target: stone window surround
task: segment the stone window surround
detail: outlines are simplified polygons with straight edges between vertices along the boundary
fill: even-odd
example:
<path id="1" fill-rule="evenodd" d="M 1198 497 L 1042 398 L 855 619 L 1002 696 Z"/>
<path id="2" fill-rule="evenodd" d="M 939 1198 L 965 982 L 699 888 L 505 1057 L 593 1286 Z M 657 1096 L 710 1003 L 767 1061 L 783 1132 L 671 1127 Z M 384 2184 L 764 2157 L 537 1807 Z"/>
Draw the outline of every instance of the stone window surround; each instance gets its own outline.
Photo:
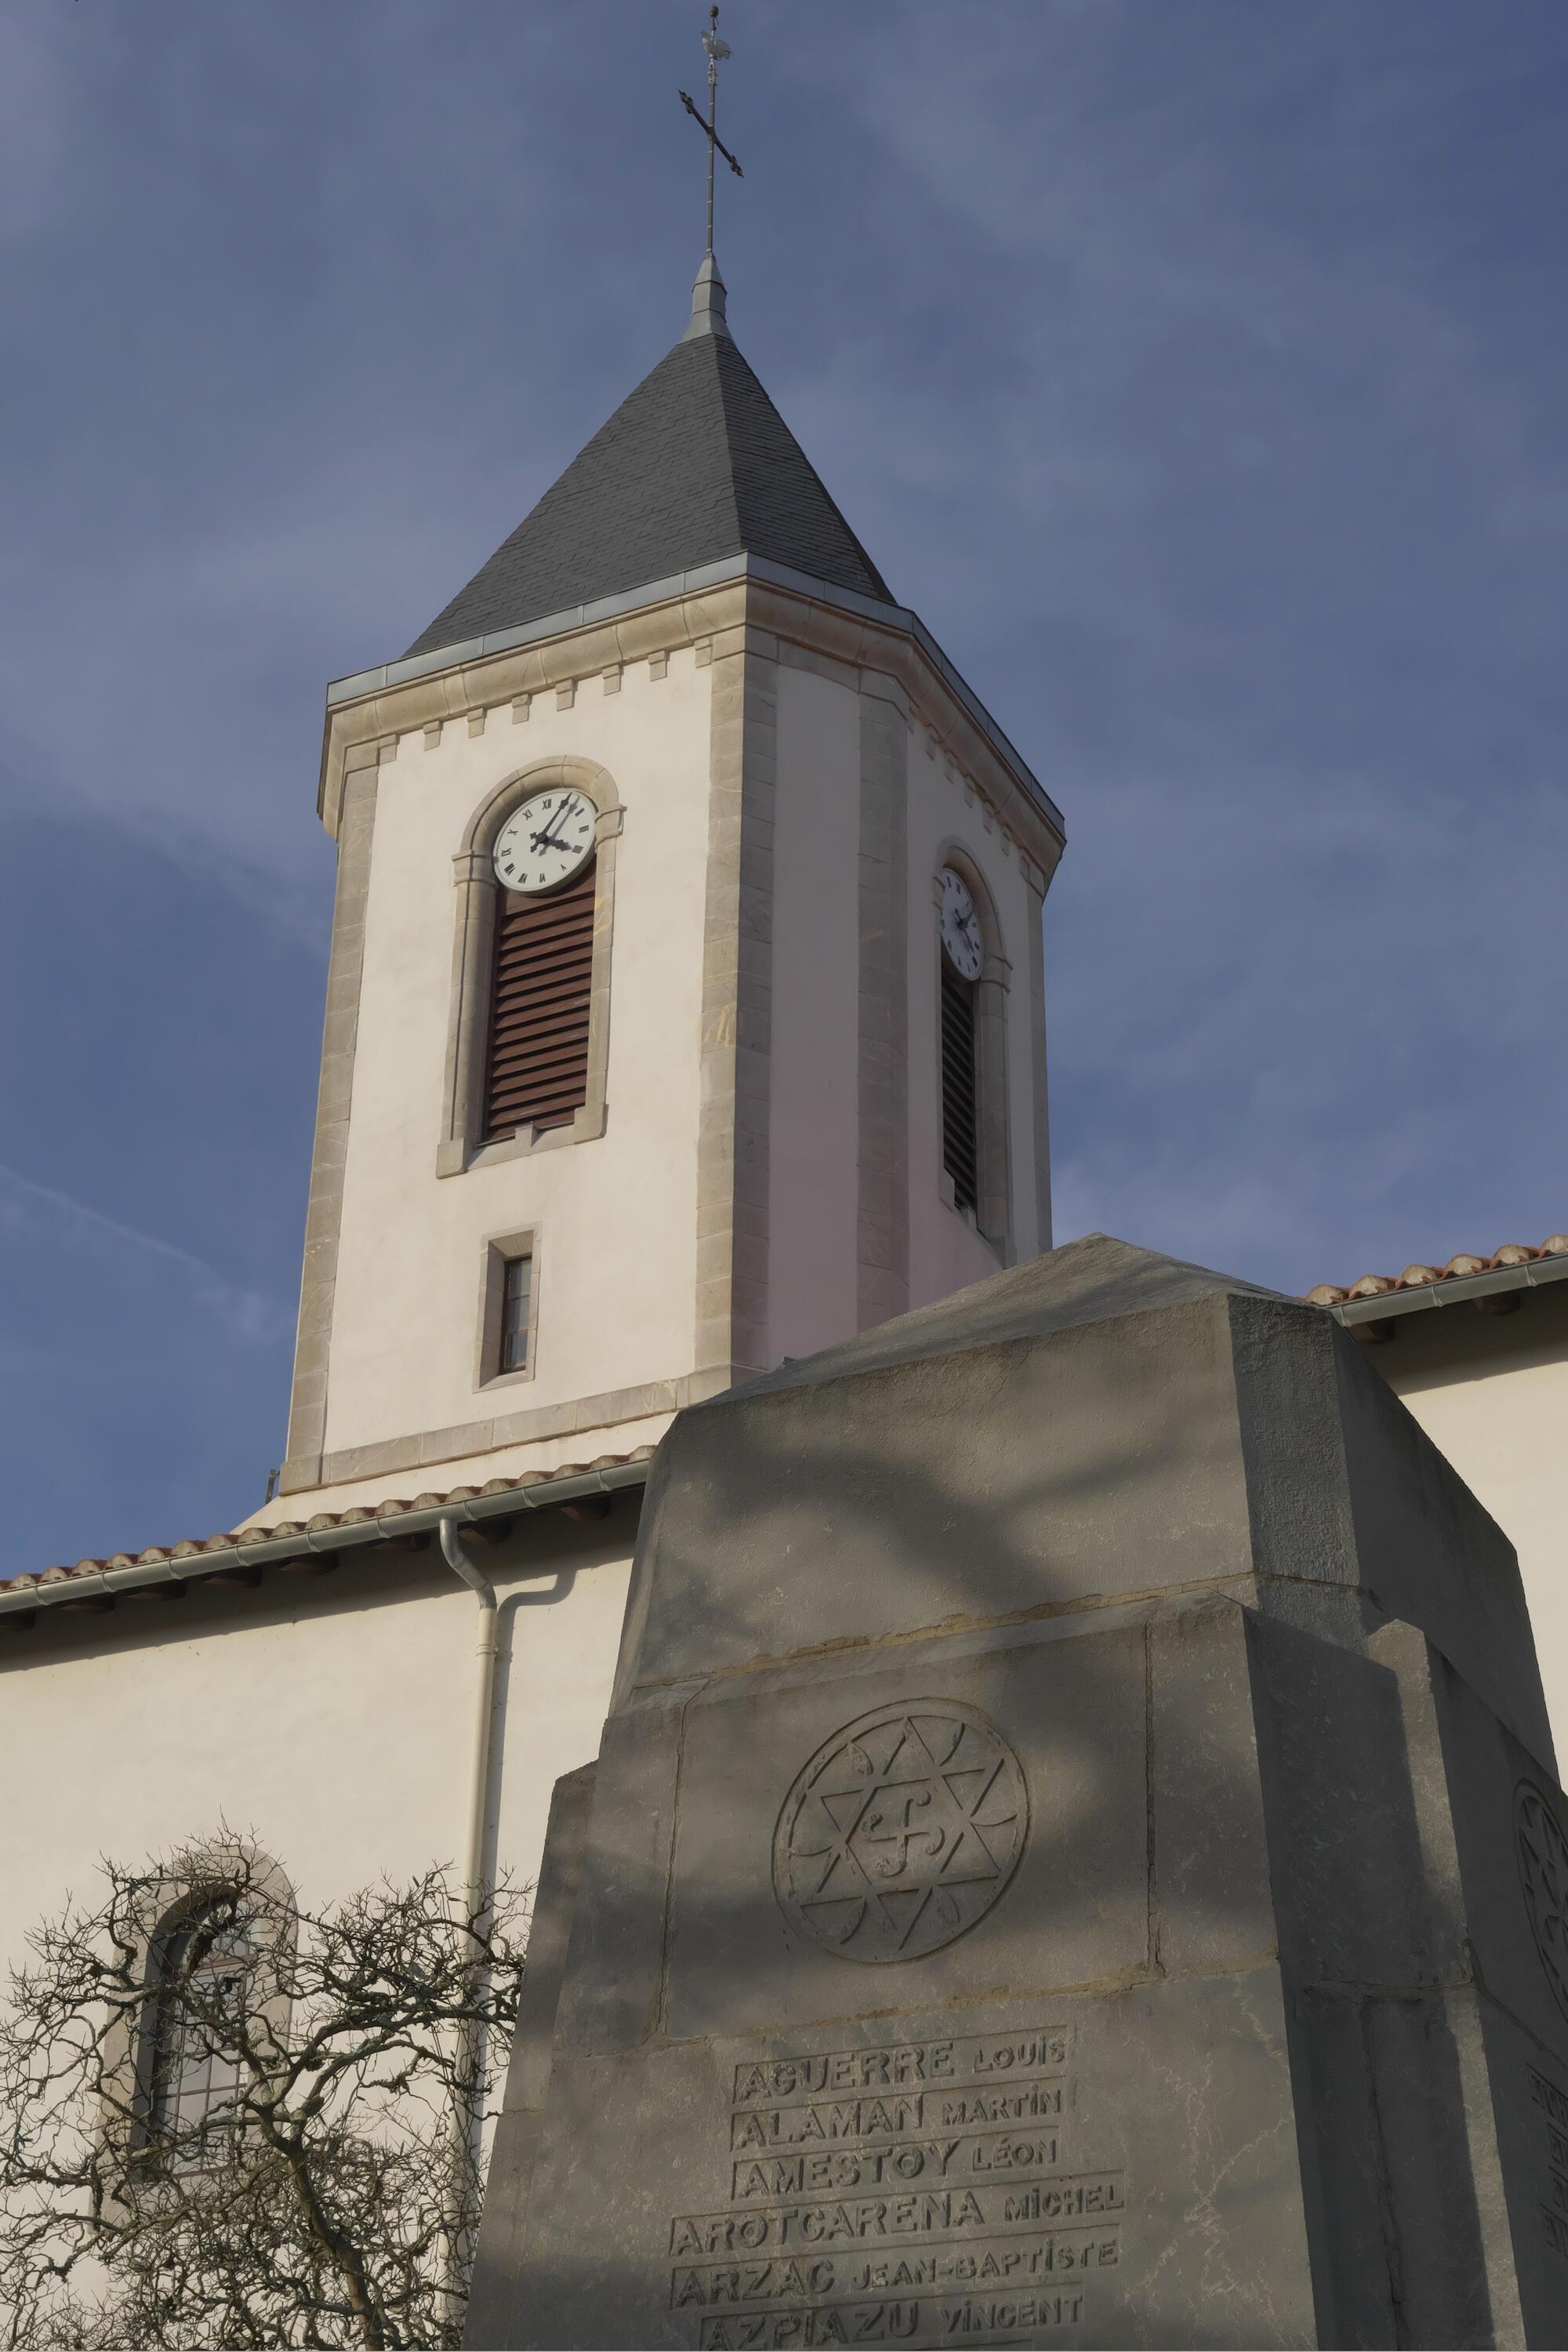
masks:
<path id="1" fill-rule="evenodd" d="M 1016 1261 L 1011 1195 L 1011 1125 L 1009 1110 L 1006 1007 L 1012 972 L 994 894 L 969 847 L 951 836 L 938 846 L 931 877 L 934 957 L 930 970 L 937 1004 L 934 1050 L 936 1100 L 942 1102 L 941 967 L 943 951 L 941 939 L 942 873 L 949 866 L 969 886 L 981 922 L 986 950 L 976 991 L 976 1105 L 978 1201 L 973 1222 L 977 1232 L 996 1252 L 1005 1266 Z M 938 1157 L 938 1184 L 944 1203 L 958 1215 L 953 1183 Z"/>
<path id="2" fill-rule="evenodd" d="M 220 1838 L 189 1854 L 195 1866 L 188 1879 L 150 1881 L 137 1896 L 139 1972 L 147 1982 L 163 1940 L 177 1929 L 184 1917 L 231 1881 L 237 1864 L 243 1864 L 251 1880 L 290 1912 L 295 1899 L 290 1882 L 275 1860 L 248 1843 Z M 120 2154 L 123 2149 L 126 2109 L 138 2116 L 132 2146 L 143 2140 L 157 2005 L 154 1996 L 136 2019 L 122 2015 L 112 2023 L 104 2041 L 104 2087 L 99 2127 L 104 2145 Z M 291 2005 L 283 1994 L 260 2003 L 260 2011 L 280 2041 L 287 2037 Z"/>
<path id="3" fill-rule="evenodd" d="M 338 861 L 318 1096 L 286 1449 L 278 1491 L 305 1490 L 319 1482 L 325 1433 L 327 1379 L 361 996 L 364 934 L 379 769 L 374 742 L 353 745 L 342 781 L 337 832 Z"/>
<path id="4" fill-rule="evenodd" d="M 626 811 L 608 771 L 581 755 L 562 753 L 514 771 L 494 787 L 473 814 L 453 862 L 457 905 L 448 1030 L 444 1069 L 442 1129 L 435 1157 L 437 1178 L 595 1139 L 605 1130 L 611 958 L 616 849 Z M 491 1143 L 480 1142 L 490 1013 L 496 916 L 500 895 L 492 861 L 494 845 L 506 820 L 525 800 L 553 782 L 583 791 L 595 807 L 596 881 L 592 957 L 586 1099 L 567 1125 L 542 1129 L 531 1126 Z"/>
<path id="5" fill-rule="evenodd" d="M 541 1229 L 537 1221 L 528 1226 L 486 1236 L 481 1243 L 479 1303 L 476 1336 L 474 1390 L 487 1392 L 531 1381 L 536 1370 L 540 1291 Z M 531 1263 L 526 1365 L 511 1370 L 501 1370 L 501 1326 L 504 1300 L 504 1274 L 507 1262 L 526 1256 Z"/>

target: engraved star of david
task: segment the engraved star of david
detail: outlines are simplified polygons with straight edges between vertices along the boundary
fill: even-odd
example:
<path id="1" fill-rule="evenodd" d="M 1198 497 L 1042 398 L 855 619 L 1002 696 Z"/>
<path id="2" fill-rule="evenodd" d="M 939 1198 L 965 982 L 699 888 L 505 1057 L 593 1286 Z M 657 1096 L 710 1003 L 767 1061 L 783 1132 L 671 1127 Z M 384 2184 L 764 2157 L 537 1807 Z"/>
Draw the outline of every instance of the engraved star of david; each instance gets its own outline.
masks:
<path id="1" fill-rule="evenodd" d="M 1521 1888 L 1539 1958 L 1559 2009 L 1568 2017 L 1568 1841 L 1544 1792 L 1529 1780 L 1521 1780 L 1515 1794 L 1515 1843 Z"/>
<path id="2" fill-rule="evenodd" d="M 1022 1854 L 1028 1818 L 1027 1793 L 1019 1761 L 995 1727 L 976 1710 L 950 1700 L 921 1701 L 865 1716 L 833 1736 L 806 1764 L 785 1800 L 774 1837 L 774 1891 L 787 1918 L 833 1952 L 864 1962 L 913 1959 L 936 1950 L 975 1924 L 1000 1896 Z"/>

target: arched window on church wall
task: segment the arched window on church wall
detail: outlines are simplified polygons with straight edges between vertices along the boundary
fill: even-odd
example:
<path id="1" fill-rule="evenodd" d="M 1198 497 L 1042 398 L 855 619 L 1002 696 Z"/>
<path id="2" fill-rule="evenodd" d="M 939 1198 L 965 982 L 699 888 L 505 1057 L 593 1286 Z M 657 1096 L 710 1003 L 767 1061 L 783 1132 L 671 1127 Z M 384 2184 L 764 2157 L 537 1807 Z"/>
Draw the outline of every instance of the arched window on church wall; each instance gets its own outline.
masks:
<path id="1" fill-rule="evenodd" d="M 994 898 L 975 862 L 958 845 L 949 844 L 942 854 L 931 886 L 937 932 L 939 1107 L 943 1197 L 994 1246 L 1005 1264 L 1012 1259 L 1010 1149 L 1006 1057 L 1006 1001 L 1011 967 L 1005 954 Z"/>
<path id="2" fill-rule="evenodd" d="M 217 1887 L 187 1896 L 166 1916 L 150 1940 L 148 2002 L 142 2069 L 143 2145 L 153 2159 L 176 2171 L 206 2170 L 231 2158 L 238 2125 L 237 2103 L 244 2074 L 236 2039 L 245 2030 L 258 1954 L 249 1921 L 233 1888 Z"/>

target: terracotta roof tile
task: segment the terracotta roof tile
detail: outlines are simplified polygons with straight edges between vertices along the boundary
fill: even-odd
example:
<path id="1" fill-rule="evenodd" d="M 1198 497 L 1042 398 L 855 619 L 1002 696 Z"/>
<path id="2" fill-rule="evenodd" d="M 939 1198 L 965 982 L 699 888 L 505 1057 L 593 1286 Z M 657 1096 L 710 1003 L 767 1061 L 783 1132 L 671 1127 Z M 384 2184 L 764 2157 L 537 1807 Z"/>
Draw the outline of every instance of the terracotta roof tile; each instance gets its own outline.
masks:
<path id="1" fill-rule="evenodd" d="M 1487 1257 L 1460 1252 L 1441 1267 L 1421 1263 L 1411 1263 L 1399 1276 L 1364 1275 L 1347 1287 L 1321 1283 L 1305 1294 L 1305 1302 L 1323 1307 L 1337 1306 L 1349 1300 L 1384 1296 L 1399 1289 L 1417 1288 L 1471 1275 L 1523 1265 L 1542 1258 L 1568 1256 L 1568 1233 L 1552 1234 L 1538 1246 L 1507 1243 Z"/>
<path id="2" fill-rule="evenodd" d="M 40 1572 L 22 1572 L 0 1580 L 0 1592 L 35 1590 L 100 1573 L 196 1559 L 208 1553 L 226 1554 L 237 1549 L 298 1537 L 302 1552 L 309 1549 L 308 1535 L 336 1528 L 369 1527 L 416 1509 L 426 1510 L 500 1494 L 550 1486 L 609 1469 L 627 1467 L 651 1460 L 653 1446 L 642 1445 L 626 1454 L 599 1455 L 590 1465 L 568 1465 L 548 1472 L 533 1470 L 486 1481 L 481 1488 L 467 1484 L 440 1494 L 426 1491 L 410 1501 L 392 1497 L 373 1506 L 353 1506 L 341 1512 L 319 1512 L 307 1524 L 291 1520 L 197 1538 L 183 1538 L 171 1546 L 145 1548 L 135 1555 L 121 1552 L 100 1559 L 84 1559 L 73 1566 L 55 1565 Z"/>

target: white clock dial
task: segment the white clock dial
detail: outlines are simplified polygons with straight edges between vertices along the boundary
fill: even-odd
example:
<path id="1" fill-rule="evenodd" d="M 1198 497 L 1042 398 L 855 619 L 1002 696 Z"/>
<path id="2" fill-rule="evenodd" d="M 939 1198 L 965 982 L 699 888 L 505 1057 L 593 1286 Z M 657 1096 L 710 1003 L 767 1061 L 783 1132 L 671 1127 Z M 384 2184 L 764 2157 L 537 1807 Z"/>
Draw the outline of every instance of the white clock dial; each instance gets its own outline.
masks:
<path id="1" fill-rule="evenodd" d="M 955 970 L 967 981 L 977 981 L 983 966 L 984 949 L 979 919 L 970 890 L 961 877 L 952 868 L 943 868 L 942 878 L 941 934 L 943 949 Z"/>
<path id="2" fill-rule="evenodd" d="M 554 786 L 531 796 L 506 821 L 494 847 L 494 866 L 498 881 L 508 890 L 529 896 L 553 888 L 575 875 L 594 851 L 596 813 L 594 805 L 582 791 L 567 786 Z"/>

